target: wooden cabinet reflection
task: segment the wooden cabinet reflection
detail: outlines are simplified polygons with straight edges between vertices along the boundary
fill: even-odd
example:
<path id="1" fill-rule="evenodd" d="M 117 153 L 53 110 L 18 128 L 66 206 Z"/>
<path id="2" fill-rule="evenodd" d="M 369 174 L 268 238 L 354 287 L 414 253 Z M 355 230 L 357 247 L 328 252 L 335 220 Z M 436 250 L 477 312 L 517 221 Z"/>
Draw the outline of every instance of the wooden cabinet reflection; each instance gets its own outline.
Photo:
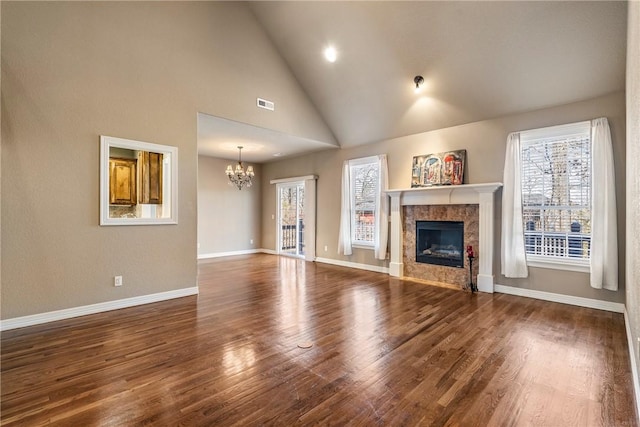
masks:
<path id="1" fill-rule="evenodd" d="M 163 154 L 145 151 L 139 151 L 136 159 L 130 159 L 111 157 L 109 161 L 109 204 L 114 205 L 157 204 L 163 204 Z"/>
<path id="2" fill-rule="evenodd" d="M 146 204 L 163 204 L 163 195 L 162 189 L 163 175 L 163 154 L 144 151 L 138 152 L 138 162 L 140 171 L 139 178 L 139 203 Z"/>
<path id="3" fill-rule="evenodd" d="M 110 178 L 110 183 L 109 202 L 113 205 L 135 205 L 137 201 L 136 192 L 136 160 L 115 158 L 110 158 L 109 162 Z"/>

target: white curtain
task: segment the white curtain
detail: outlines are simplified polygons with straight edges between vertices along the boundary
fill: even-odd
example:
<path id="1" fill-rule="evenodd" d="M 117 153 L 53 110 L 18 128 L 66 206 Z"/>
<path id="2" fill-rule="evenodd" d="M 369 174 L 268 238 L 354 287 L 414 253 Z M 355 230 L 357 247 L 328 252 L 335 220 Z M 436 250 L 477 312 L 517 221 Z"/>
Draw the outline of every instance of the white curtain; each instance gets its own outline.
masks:
<path id="1" fill-rule="evenodd" d="M 339 232 L 338 253 L 346 255 L 352 255 L 351 227 L 351 211 L 350 194 L 351 190 L 350 179 L 350 171 L 349 162 L 348 160 L 343 163 L 342 176 L 342 188 L 340 225 Z"/>
<path id="2" fill-rule="evenodd" d="M 386 155 L 378 155 L 378 169 L 379 173 L 378 177 L 379 199 L 379 209 L 378 214 L 375 218 L 375 229 L 374 252 L 376 258 L 382 260 L 386 259 L 387 251 L 388 230 L 389 226 L 388 220 L 389 214 L 389 199 L 386 193 L 388 189 L 388 171 Z"/>
<path id="3" fill-rule="evenodd" d="M 591 245 L 590 268 L 590 283 L 593 288 L 606 289 L 614 291 L 618 289 L 618 258 L 617 235 L 617 222 L 613 152 L 609 125 L 607 118 L 599 118 L 591 121 L 592 192 Z"/>
<path id="4" fill-rule="evenodd" d="M 503 180 L 501 250 L 501 272 L 505 277 L 514 278 L 528 278 L 528 270 L 526 262 L 522 210 L 521 177 L 521 167 L 522 169 L 520 135 L 517 131 L 508 135 Z"/>

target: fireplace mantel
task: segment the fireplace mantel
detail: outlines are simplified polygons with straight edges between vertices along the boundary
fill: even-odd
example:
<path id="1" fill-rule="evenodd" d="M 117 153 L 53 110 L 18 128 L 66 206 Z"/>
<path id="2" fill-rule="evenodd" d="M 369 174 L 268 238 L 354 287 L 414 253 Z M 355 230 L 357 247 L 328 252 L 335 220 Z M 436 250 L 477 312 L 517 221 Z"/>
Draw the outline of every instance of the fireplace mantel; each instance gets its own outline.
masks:
<path id="1" fill-rule="evenodd" d="M 402 253 L 403 243 L 402 216 L 401 206 L 425 205 L 479 204 L 479 246 L 478 255 L 479 267 L 477 279 L 478 290 L 492 293 L 494 288 L 493 261 L 494 239 L 494 194 L 503 184 L 495 181 L 492 183 L 426 187 L 403 189 L 394 189 L 386 191 L 391 200 L 390 260 L 389 269 L 389 274 L 396 277 L 402 277 L 404 272 Z"/>

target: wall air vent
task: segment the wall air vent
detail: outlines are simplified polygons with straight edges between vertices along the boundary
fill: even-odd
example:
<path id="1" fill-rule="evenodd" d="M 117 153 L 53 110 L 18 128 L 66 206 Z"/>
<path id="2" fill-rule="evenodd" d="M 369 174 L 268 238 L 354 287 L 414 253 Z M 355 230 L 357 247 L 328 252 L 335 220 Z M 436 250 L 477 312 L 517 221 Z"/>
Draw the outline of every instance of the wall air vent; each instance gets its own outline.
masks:
<path id="1" fill-rule="evenodd" d="M 275 107 L 275 106 L 274 102 L 259 98 L 257 98 L 257 106 L 261 108 L 268 109 L 266 110 L 274 111 Z"/>

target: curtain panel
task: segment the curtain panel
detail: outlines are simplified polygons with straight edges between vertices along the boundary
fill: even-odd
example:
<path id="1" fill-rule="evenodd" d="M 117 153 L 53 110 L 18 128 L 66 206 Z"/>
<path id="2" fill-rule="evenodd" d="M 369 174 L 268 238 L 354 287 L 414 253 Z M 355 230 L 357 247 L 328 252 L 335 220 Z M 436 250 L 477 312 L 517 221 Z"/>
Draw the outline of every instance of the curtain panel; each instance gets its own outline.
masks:
<path id="1" fill-rule="evenodd" d="M 343 162 L 342 175 L 341 208 L 339 234 L 338 251 L 339 253 L 347 256 L 352 254 L 351 225 L 351 217 L 352 213 L 350 196 L 351 192 L 350 173 L 350 165 L 348 160 Z"/>
<path id="2" fill-rule="evenodd" d="M 598 118 L 591 121 L 592 189 L 591 231 L 590 283 L 593 288 L 602 289 L 602 288 L 614 291 L 618 290 L 618 265 L 617 216 L 615 186 L 615 175 L 612 144 L 609 124 L 607 118 Z"/>
<path id="3" fill-rule="evenodd" d="M 387 256 L 387 247 L 389 224 L 389 198 L 386 192 L 388 189 L 388 174 L 387 159 L 386 155 L 378 155 L 378 184 L 379 192 L 378 211 L 375 220 L 375 233 L 374 250 L 376 259 L 384 260 Z"/>
<path id="4" fill-rule="evenodd" d="M 508 135 L 503 178 L 502 213 L 501 246 L 501 272 L 505 277 L 514 278 L 528 278 L 528 270 L 526 262 L 522 209 L 521 171 L 522 165 L 520 135 L 517 131 Z"/>

